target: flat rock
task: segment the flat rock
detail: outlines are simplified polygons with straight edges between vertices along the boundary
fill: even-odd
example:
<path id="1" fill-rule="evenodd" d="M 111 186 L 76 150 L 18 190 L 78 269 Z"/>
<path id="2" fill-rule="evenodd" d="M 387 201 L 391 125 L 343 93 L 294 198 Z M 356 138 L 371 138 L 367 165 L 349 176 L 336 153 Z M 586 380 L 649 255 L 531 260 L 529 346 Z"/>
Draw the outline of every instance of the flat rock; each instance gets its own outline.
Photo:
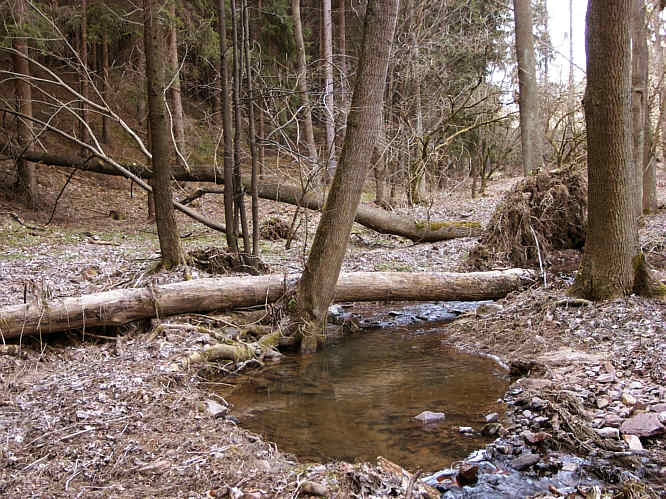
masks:
<path id="1" fill-rule="evenodd" d="M 606 408 L 610 403 L 610 400 L 606 397 L 601 397 L 597 398 L 596 403 L 597 408 L 602 409 Z"/>
<path id="2" fill-rule="evenodd" d="M 624 434 L 623 438 L 628 445 L 629 449 L 637 451 L 643 450 L 643 447 L 639 437 L 635 435 L 628 434 Z"/>
<path id="3" fill-rule="evenodd" d="M 473 433 L 474 431 L 475 430 L 471 427 L 464 426 L 460 427 L 459 428 L 459 432 L 464 434 Z"/>
<path id="4" fill-rule="evenodd" d="M 666 403 L 658 403 L 650 406 L 650 411 L 659 413 L 662 412 L 666 412 Z"/>
<path id="5" fill-rule="evenodd" d="M 564 348 L 559 350 L 541 355 L 535 361 L 553 366 L 567 366 L 573 363 L 588 364 L 598 364 L 605 359 L 602 355 L 588 353 L 567 348 Z"/>
<path id="6" fill-rule="evenodd" d="M 216 418 L 225 416 L 228 411 L 228 408 L 217 402 L 213 400 L 208 399 L 203 402 L 203 408 L 206 413 L 210 416 Z"/>
<path id="7" fill-rule="evenodd" d="M 661 423 L 657 414 L 655 413 L 640 413 L 628 419 L 621 425 L 620 430 L 625 434 L 636 435 L 640 437 L 648 437 L 660 434 L 666 432 L 666 427 Z"/>
<path id="8" fill-rule="evenodd" d="M 604 438 L 620 439 L 620 433 L 618 429 L 619 428 L 609 427 L 602 427 L 604 428 L 595 429 L 594 431 L 600 436 Z"/>
<path id="9" fill-rule="evenodd" d="M 485 422 L 488 423 L 492 423 L 498 421 L 499 417 L 499 413 L 495 412 L 485 416 Z"/>
<path id="10" fill-rule="evenodd" d="M 522 471 L 532 466 L 540 461 L 540 455 L 531 453 L 526 453 L 519 456 L 511 461 L 511 466 L 518 471 Z"/>
<path id="11" fill-rule="evenodd" d="M 414 418 L 425 423 L 431 423 L 444 420 L 445 418 L 445 413 L 439 412 L 427 411 L 423 411 Z"/>

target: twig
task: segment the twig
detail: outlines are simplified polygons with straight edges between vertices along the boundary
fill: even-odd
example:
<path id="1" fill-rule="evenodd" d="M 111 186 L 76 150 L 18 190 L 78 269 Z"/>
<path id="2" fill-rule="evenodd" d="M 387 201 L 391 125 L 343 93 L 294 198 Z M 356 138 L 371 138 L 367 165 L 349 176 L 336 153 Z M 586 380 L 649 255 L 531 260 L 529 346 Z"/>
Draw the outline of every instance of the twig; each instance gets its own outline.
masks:
<path id="1" fill-rule="evenodd" d="M 532 227 L 531 224 L 527 224 L 535 240 L 537 251 L 540 269 L 542 273 L 543 277 L 544 284 L 544 288 L 547 288 L 547 284 L 546 273 L 543 264 L 540 248 L 539 242 L 536 233 Z"/>

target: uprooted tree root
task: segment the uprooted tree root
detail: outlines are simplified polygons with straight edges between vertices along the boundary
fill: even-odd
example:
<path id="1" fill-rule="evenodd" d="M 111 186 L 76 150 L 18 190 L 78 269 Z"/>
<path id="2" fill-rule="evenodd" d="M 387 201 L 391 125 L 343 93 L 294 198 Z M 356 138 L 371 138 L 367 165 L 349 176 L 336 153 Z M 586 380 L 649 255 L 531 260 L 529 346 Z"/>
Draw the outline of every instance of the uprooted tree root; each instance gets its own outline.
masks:
<path id="1" fill-rule="evenodd" d="M 263 222 L 260 227 L 260 234 L 262 239 L 267 240 L 274 241 L 288 238 L 290 234 L 290 224 L 284 220 L 277 217 L 272 217 Z"/>
<path id="2" fill-rule="evenodd" d="M 570 168 L 551 172 L 546 172 L 524 179 L 508 192 L 495 211 L 479 243 L 469 254 L 466 266 L 471 269 L 486 270 L 494 267 L 508 265 L 524 268 L 536 268 L 549 263 L 549 255 L 555 250 L 580 249 L 584 245 L 587 216 L 587 181 L 584 171 Z"/>
<path id="3" fill-rule="evenodd" d="M 265 274 L 270 271 L 269 266 L 257 259 L 255 260 L 242 254 L 240 256 L 226 249 L 214 247 L 208 247 L 194 250 L 188 253 L 188 257 L 192 264 L 198 268 L 212 274 L 226 274 L 230 272 L 246 272 L 253 275 Z"/>

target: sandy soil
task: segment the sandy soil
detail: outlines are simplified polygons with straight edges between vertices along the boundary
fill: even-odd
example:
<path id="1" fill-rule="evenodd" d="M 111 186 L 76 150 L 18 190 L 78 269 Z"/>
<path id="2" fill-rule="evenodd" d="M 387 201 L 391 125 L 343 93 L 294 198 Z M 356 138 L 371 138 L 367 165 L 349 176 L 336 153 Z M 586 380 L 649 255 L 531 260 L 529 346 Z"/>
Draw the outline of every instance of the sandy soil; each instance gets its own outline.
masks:
<path id="1" fill-rule="evenodd" d="M 227 404 L 210 392 L 209 374 L 235 366 L 208 366 L 177 373 L 168 369 L 173 360 L 200 349 L 209 339 L 208 334 L 175 328 L 155 329 L 156 321 L 130 324 L 121 328 L 24 338 L 20 349 L 6 348 L 0 356 L 0 426 L 2 433 L 0 492 L 3 496 L 78 497 L 291 497 L 321 493 L 331 497 L 405 497 L 411 480 L 385 463 L 303 463 L 236 425 L 225 411 L 212 415 L 209 400 Z M 619 465 L 649 482 L 654 494 L 663 493 L 666 470 L 664 435 L 642 439 L 643 452 L 628 452 L 624 440 L 608 441 L 593 430 L 618 425 L 632 416 L 666 401 L 666 305 L 661 301 L 632 297 L 581 306 L 566 300 L 565 290 L 577 265 L 577 255 L 568 255 L 562 267 L 547 273 L 547 288 L 541 281 L 500 301 L 500 307 L 464 316 L 451 326 L 449 341 L 461 349 L 497 356 L 516 376 L 515 392 L 546 399 L 550 418 L 557 418 L 542 453 L 551 449 L 616 458 Z M 154 226 L 144 219 L 145 198 L 124 181 L 77 173 L 56 205 L 56 198 L 70 171 L 61 170 L 43 177 L 44 210 L 29 213 L 0 193 L 0 307 L 30 299 L 75 295 L 114 288 L 183 279 L 182 273 L 147 275 L 159 255 Z M 420 245 L 355 226 L 343 270 L 455 270 L 476 239 L 470 238 Z M 467 184 L 438 196 L 427 214 L 434 218 L 488 221 L 501 195 L 516 179 L 501 179 L 490 184 L 488 195 L 472 201 Z M 309 212 L 291 249 L 284 249 L 284 241 L 262 242 L 262 256 L 273 272 L 300 272 L 316 226 L 317 215 Z M 666 270 L 666 210 L 662 210 L 642 223 L 641 238 L 650 262 L 661 271 Z M 180 217 L 179 221 L 187 250 L 223 245 L 223 237 Z M 294 208 L 261 201 L 262 219 L 277 217 L 289 221 Z M 519 405 L 507 406 L 504 435 L 521 432 Z M 197 207 L 209 216 L 221 219 L 221 198 L 207 195 Z M 666 172 L 660 170 L 660 205 L 666 198 Z M 10 176 L 11 166 L 0 166 L 0 178 Z M 428 492 L 420 484 L 413 497 Z M 621 398 L 629 391 L 634 404 Z M 111 210 L 121 214 L 119 221 L 110 216 Z M 415 211 L 401 206 L 398 211 L 408 214 Z M 53 221 L 41 229 L 48 220 L 55 205 Z M 194 278 L 208 275 L 193 269 Z"/>

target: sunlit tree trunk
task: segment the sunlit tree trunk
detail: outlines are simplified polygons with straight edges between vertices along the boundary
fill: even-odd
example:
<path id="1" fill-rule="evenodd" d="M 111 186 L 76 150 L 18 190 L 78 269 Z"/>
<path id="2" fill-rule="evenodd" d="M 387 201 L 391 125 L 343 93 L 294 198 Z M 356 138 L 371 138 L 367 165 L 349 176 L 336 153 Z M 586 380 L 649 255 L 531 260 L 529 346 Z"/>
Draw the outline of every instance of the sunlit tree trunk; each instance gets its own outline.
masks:
<path id="1" fill-rule="evenodd" d="M 168 32 L 168 63 L 171 69 L 169 76 L 169 81 L 171 84 L 168 91 L 173 131 L 177 147 L 181 154 L 185 154 L 184 112 L 183 110 L 180 77 L 180 67 L 178 57 L 178 45 L 176 19 L 176 0 L 169 0 L 169 6 L 170 24 Z"/>
<path id="2" fill-rule="evenodd" d="M 663 287 L 654 284 L 640 251 L 638 236 L 638 220 L 635 213 L 636 178 L 632 155 L 631 112 L 631 47 L 630 26 L 626 21 L 631 12 L 631 0 L 590 0 L 588 5 L 586 37 L 587 69 L 587 85 L 584 102 L 587 131 L 588 161 L 588 227 L 582 263 L 571 291 L 576 295 L 592 299 L 606 299 L 631 293 L 648 294 L 664 293 Z"/>
<path id="3" fill-rule="evenodd" d="M 370 159 L 381 125 L 382 110 L 388 63 L 394 34 L 399 0 L 369 0 L 365 16 L 362 48 L 346 133 L 339 164 L 330 188 L 327 200 L 297 292 L 297 308 L 304 325 L 302 350 L 307 351 L 316 348 L 318 336 L 322 333 L 325 323 L 328 307 L 332 301 L 337 281 L 345 254 L 352 225 L 370 165 Z"/>
<path id="4" fill-rule="evenodd" d="M 325 70 L 325 93 L 324 100 L 326 111 L 325 115 L 326 141 L 326 154 L 327 160 L 326 177 L 328 180 L 335 170 L 336 165 L 335 152 L 335 129 L 334 106 L 333 64 L 333 58 L 332 35 L 333 30 L 332 19 L 331 0 L 322 0 L 323 36 L 323 46 Z"/>
<path id="5" fill-rule="evenodd" d="M 303 110 L 303 122 L 306 145 L 308 152 L 310 161 L 312 166 L 316 166 L 319 161 L 315 143 L 310 100 L 308 89 L 307 64 L 300 9 L 300 0 L 291 0 L 291 8 L 298 55 L 297 63 L 298 79 L 298 89 Z"/>
<path id="6" fill-rule="evenodd" d="M 17 159 L 16 164 L 17 175 L 15 189 L 18 196 L 22 198 L 27 208 L 32 209 L 36 208 L 38 204 L 38 190 L 35 166 L 24 159 Z M 16 105 L 17 111 L 27 116 L 32 116 L 32 97 L 31 88 L 27 80 L 23 78 L 15 78 L 15 85 Z M 30 69 L 28 60 L 20 54 L 27 54 L 28 47 L 25 38 L 19 35 L 12 40 L 13 47 L 16 51 L 13 55 L 14 70 L 17 74 L 30 76 Z M 19 143 L 27 147 L 32 140 L 32 126 L 29 120 L 17 117 L 17 133 Z M 26 19 L 26 7 L 25 0 L 17 0 L 15 8 L 19 34 L 23 32 Z"/>
<path id="7" fill-rule="evenodd" d="M 532 30 L 532 14 L 529 0 L 513 0 L 515 25 L 516 51 L 518 65 L 519 95 L 523 175 L 528 175 L 531 170 L 539 167 L 539 138 L 537 134 L 538 128 L 538 95 L 533 35 Z"/>
<path id="8" fill-rule="evenodd" d="M 159 18 L 160 0 L 144 0 L 144 33 L 146 58 L 149 119 L 151 134 L 151 146 L 153 174 L 151 181 L 154 194 L 155 212 L 163 266 L 168 269 L 184 263 L 185 259 L 180 240 L 173 207 L 170 181 L 171 173 L 170 161 L 171 157 L 171 140 L 164 93 L 167 83 L 167 76 L 163 62 L 167 54 L 163 24 Z"/>
<path id="9" fill-rule="evenodd" d="M 234 160 L 233 145 L 232 102 L 228 71 L 226 33 L 226 16 L 224 0 L 218 0 L 217 4 L 219 41 L 220 45 L 220 69 L 221 95 L 224 153 L 224 179 L 226 188 L 224 192 L 225 222 L 227 228 L 226 238 L 229 249 L 238 254 L 238 244 L 234 222 L 234 179 L 233 174 Z"/>

